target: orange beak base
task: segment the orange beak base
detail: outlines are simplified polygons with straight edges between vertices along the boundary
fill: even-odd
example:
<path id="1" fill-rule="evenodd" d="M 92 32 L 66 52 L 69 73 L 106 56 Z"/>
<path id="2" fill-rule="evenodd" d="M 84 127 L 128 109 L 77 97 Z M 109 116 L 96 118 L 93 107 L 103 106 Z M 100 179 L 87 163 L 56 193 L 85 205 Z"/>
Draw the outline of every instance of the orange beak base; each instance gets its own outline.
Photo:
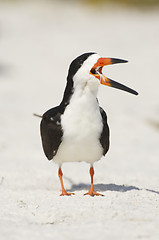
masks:
<path id="1" fill-rule="evenodd" d="M 134 90 L 124 85 L 117 82 L 106 77 L 102 74 L 102 68 L 107 65 L 121 63 L 125 63 L 129 61 L 120 59 L 112 58 L 99 58 L 98 60 L 93 67 L 90 72 L 90 74 L 92 74 L 94 76 L 99 80 L 101 84 L 112 87 L 125 91 L 131 93 L 135 95 L 138 95 L 138 93 Z"/>

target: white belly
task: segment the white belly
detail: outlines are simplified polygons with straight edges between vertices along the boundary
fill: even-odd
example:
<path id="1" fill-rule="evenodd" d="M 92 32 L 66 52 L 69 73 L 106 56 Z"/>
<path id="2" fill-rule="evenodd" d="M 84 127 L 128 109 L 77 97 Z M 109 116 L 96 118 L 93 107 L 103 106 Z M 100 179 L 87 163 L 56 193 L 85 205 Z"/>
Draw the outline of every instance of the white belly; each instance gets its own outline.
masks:
<path id="1" fill-rule="evenodd" d="M 103 125 L 98 103 L 94 94 L 87 89 L 82 94 L 80 93 L 74 94 L 70 101 L 70 104 L 66 108 L 64 113 L 61 117 L 61 123 L 63 131 L 63 138 L 56 155 L 53 159 L 56 163 L 60 165 L 65 162 L 73 162 L 84 161 L 92 164 L 101 158 L 103 154 L 103 150 L 99 140 L 103 127 Z"/>

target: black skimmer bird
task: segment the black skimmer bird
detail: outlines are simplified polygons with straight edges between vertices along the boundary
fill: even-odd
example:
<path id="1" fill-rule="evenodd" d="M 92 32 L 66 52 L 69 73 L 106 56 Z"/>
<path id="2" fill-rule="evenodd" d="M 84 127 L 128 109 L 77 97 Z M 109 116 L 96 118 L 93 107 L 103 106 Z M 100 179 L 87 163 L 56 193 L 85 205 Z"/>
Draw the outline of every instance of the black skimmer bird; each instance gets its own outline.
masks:
<path id="1" fill-rule="evenodd" d="M 62 164 L 68 162 L 78 162 L 83 161 L 89 163 L 90 165 L 91 186 L 89 190 L 85 195 L 97 196 L 102 195 L 94 191 L 93 182 L 94 169 L 93 166 L 94 162 L 100 160 L 102 156 L 106 154 L 109 148 L 109 128 L 107 122 L 107 117 L 105 112 L 99 105 L 97 98 L 98 87 L 101 84 L 109 86 L 123 90 L 136 95 L 138 94 L 137 92 L 104 76 L 102 72 L 103 67 L 110 64 L 123 63 L 128 61 L 114 58 L 101 58 L 98 54 L 90 52 L 91 53 L 85 53 L 74 59 L 70 65 L 67 78 L 67 82 L 63 98 L 59 106 L 54 107 L 43 114 L 40 129 L 41 127 L 41 134 L 43 149 L 48 160 L 52 160 L 59 165 L 58 175 L 61 183 L 62 192 L 61 195 L 70 195 L 74 193 L 69 193 L 65 190 L 62 177 L 63 175 L 61 168 Z"/>

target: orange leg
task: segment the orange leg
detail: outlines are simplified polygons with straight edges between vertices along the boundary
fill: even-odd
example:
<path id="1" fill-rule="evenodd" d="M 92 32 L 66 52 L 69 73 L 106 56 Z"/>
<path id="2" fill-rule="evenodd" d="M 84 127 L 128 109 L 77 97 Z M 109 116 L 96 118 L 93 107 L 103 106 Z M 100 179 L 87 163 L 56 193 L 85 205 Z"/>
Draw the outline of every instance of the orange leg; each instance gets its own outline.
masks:
<path id="1" fill-rule="evenodd" d="M 89 195 L 93 197 L 94 196 L 105 196 L 101 194 L 94 191 L 93 183 L 94 169 L 92 165 L 90 168 L 90 170 L 91 182 L 91 186 L 88 192 L 83 195 Z"/>
<path id="2" fill-rule="evenodd" d="M 73 195 L 75 193 L 68 193 L 65 189 L 63 183 L 63 179 L 62 178 L 63 174 L 61 168 L 59 168 L 58 174 L 60 181 L 62 190 L 62 194 L 61 192 L 60 196 L 68 195 L 67 196 Z"/>

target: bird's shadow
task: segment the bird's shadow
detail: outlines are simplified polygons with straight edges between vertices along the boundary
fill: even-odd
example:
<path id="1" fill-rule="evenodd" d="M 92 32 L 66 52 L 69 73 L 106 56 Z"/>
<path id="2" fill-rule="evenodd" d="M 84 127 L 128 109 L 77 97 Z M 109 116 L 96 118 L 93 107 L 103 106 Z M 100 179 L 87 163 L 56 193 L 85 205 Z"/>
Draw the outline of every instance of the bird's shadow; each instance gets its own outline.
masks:
<path id="1" fill-rule="evenodd" d="M 99 191 L 103 192 L 108 191 L 125 192 L 133 190 L 144 190 L 154 193 L 159 194 L 159 192 L 154 190 L 138 188 L 139 187 L 124 185 L 118 185 L 114 184 L 110 183 L 112 184 L 94 184 L 94 187 L 95 191 Z M 73 184 L 72 182 L 72 185 L 70 189 L 66 189 L 71 192 L 76 191 L 87 190 L 91 187 L 89 186 L 91 185 L 82 183 L 78 184 Z"/>
<path id="2" fill-rule="evenodd" d="M 133 186 L 120 185 L 112 184 L 94 184 L 94 189 L 97 191 L 102 191 L 102 192 L 106 191 L 110 191 L 125 192 L 132 190 L 141 190 L 137 187 Z M 90 186 L 89 184 L 79 183 L 81 184 L 72 184 L 71 188 L 67 190 L 72 191 L 76 191 L 87 190 L 91 187 Z"/>

